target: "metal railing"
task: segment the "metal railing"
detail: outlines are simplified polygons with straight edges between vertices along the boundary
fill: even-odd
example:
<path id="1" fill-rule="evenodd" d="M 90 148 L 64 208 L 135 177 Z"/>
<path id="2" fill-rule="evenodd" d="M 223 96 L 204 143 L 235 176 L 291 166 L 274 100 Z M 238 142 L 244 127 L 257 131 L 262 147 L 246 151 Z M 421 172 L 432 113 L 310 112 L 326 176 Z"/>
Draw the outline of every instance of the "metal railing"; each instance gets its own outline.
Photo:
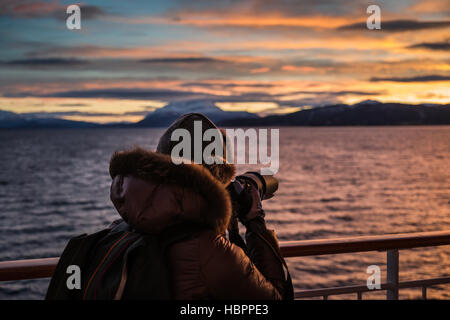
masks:
<path id="1" fill-rule="evenodd" d="M 422 288 L 422 298 L 427 299 L 427 288 L 432 286 L 450 283 L 450 276 L 444 277 L 399 282 L 399 250 L 435 246 L 450 245 L 450 230 L 443 231 L 400 234 L 332 239 L 280 242 L 281 252 L 285 258 L 294 257 L 309 256 L 377 251 L 387 251 L 387 282 L 381 284 L 381 289 L 375 290 L 385 290 L 387 299 L 393 300 L 398 299 L 400 288 Z M 51 277 L 59 258 L 47 258 L 45 259 L 36 259 L 0 262 L 0 281 L 5 281 L 31 279 Z M 329 298 L 327 296 L 353 293 L 357 293 L 357 299 L 362 299 L 363 292 L 376 291 L 370 289 L 365 285 L 353 285 L 327 288 L 310 289 L 295 292 L 295 299 L 318 297 Z"/>

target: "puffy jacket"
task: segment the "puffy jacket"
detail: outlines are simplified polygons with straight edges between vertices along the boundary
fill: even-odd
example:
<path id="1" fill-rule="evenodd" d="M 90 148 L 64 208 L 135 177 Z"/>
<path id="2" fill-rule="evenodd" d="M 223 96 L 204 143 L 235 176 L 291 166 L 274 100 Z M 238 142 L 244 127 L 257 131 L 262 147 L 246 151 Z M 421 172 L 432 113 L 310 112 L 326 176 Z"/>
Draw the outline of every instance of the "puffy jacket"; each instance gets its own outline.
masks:
<path id="1" fill-rule="evenodd" d="M 246 234 L 247 253 L 229 241 L 225 236 L 231 213 L 231 201 L 224 185 L 214 178 L 210 172 L 200 165 L 194 164 L 174 165 L 168 155 L 139 149 L 115 153 L 110 161 L 110 174 L 113 180 L 111 187 L 111 200 L 123 220 L 135 231 L 142 233 L 157 234 L 169 227 L 184 222 L 194 223 L 205 228 L 193 237 L 174 244 L 168 249 L 168 260 L 170 267 L 172 296 L 176 299 L 282 299 L 286 294 L 286 280 L 285 270 L 280 260 L 278 244 L 274 233 L 266 229 L 264 223 L 259 220 L 249 224 Z"/>

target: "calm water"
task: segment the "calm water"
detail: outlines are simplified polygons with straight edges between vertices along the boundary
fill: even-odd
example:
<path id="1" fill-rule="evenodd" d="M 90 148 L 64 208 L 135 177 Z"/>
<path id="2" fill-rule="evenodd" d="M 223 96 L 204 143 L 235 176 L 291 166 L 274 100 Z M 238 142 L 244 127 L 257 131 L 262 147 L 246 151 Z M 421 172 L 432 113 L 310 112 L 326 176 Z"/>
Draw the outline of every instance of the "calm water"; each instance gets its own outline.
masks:
<path id="1" fill-rule="evenodd" d="M 317 239 L 364 235 L 445 230 L 450 228 L 450 126 L 438 127 L 283 128 L 280 132 L 280 188 L 275 197 L 264 202 L 269 226 L 276 230 L 279 240 Z M 0 260 L 50 257 L 59 256 L 69 238 L 85 232 L 94 232 L 119 217 L 109 199 L 110 178 L 108 174 L 109 157 L 114 150 L 135 145 L 154 149 L 162 130 L 157 129 L 94 129 L 90 130 L 38 130 L 0 131 Z M 376 252 L 297 258 L 290 258 L 288 261 L 296 289 L 367 283 L 366 267 L 373 264 L 379 265 L 385 281 L 385 253 Z M 400 280 L 445 276 L 450 275 L 450 247 L 441 247 L 400 251 Z M 35 280 L 0 283 L 0 299 L 43 299 L 49 280 Z M 428 297 L 450 299 L 450 285 L 429 289 Z M 420 289 L 401 290 L 401 298 L 415 298 L 420 296 Z M 370 293 L 367 297 L 382 298 L 383 294 Z M 239 167 L 241 172 L 248 167 Z"/>

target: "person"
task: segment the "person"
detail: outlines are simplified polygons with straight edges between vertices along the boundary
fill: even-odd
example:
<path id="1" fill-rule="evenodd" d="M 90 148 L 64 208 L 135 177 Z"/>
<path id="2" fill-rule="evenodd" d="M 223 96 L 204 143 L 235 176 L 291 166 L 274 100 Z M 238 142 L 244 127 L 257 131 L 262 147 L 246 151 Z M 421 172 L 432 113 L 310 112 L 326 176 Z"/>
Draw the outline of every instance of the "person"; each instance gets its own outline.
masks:
<path id="1" fill-rule="evenodd" d="M 122 219 L 117 220 L 104 232 L 81 243 L 69 244 L 66 248 L 50 284 L 47 299 L 183 299 L 293 299 L 292 286 L 286 264 L 281 256 L 275 233 L 267 229 L 258 191 L 252 187 L 250 209 L 239 213 L 239 220 L 246 228 L 244 248 L 230 241 L 226 235 L 232 215 L 232 204 L 227 188 L 235 173 L 235 165 L 224 160 L 222 164 L 172 163 L 171 154 L 176 143 L 170 139 L 174 130 L 184 129 L 193 134 L 194 122 L 201 121 L 203 131 L 213 128 L 219 130 L 213 122 L 203 115 L 194 113 L 182 116 L 173 123 L 162 136 L 155 152 L 139 148 L 114 153 L 110 161 L 110 173 L 112 180 L 110 198 Z M 87 276 L 83 277 L 81 293 L 66 290 L 63 279 L 68 277 L 64 272 L 69 260 L 81 264 Z M 158 256 L 150 255 L 162 248 L 165 250 Z M 152 239 L 158 239 L 158 245 L 151 245 Z M 143 242 L 147 245 L 138 247 Z M 163 282 L 165 276 L 169 281 Z"/>

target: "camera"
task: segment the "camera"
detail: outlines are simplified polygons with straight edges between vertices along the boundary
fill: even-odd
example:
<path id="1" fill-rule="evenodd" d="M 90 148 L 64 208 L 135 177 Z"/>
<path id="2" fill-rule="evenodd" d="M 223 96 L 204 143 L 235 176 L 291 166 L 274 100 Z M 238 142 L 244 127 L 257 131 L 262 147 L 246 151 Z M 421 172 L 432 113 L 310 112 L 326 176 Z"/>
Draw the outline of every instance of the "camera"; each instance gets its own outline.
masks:
<path id="1" fill-rule="evenodd" d="M 229 193 L 231 198 L 233 212 L 232 217 L 235 218 L 242 214 L 246 214 L 250 209 L 252 204 L 251 189 L 253 187 L 257 189 L 262 201 L 273 197 L 278 188 L 278 180 L 272 175 L 262 175 L 257 172 L 250 171 L 236 177 L 227 187 Z"/>

